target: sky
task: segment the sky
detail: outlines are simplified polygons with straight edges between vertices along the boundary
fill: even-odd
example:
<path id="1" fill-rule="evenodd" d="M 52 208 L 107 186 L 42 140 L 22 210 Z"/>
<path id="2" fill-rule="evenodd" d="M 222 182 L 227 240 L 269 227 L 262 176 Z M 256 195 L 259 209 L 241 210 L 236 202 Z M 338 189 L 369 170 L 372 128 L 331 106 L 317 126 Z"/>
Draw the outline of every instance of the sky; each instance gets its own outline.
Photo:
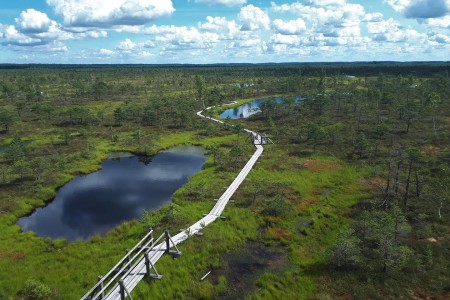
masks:
<path id="1" fill-rule="evenodd" d="M 367 61 L 448 61 L 450 57 L 450 0 L 231 0 L 0 0 L 0 63 L 41 63 L 112 64 L 123 63 L 156 64 L 187 63 L 191 64 L 232 63 Z"/>

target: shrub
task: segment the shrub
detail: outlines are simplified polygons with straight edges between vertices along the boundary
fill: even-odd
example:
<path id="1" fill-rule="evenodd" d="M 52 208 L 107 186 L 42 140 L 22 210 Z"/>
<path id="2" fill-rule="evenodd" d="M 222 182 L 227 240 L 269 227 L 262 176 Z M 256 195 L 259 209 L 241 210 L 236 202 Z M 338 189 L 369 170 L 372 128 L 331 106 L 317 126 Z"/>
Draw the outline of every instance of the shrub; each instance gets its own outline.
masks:
<path id="1" fill-rule="evenodd" d="M 50 288 L 44 284 L 39 281 L 32 279 L 25 281 L 25 285 L 23 289 L 20 294 L 27 300 L 41 300 L 50 299 L 52 294 Z"/>
<path id="2" fill-rule="evenodd" d="M 271 216 L 286 217 L 289 213 L 291 211 L 291 207 L 289 203 L 282 198 L 280 197 L 276 197 L 272 200 L 268 201 L 263 211 L 263 214 L 266 215 Z"/>

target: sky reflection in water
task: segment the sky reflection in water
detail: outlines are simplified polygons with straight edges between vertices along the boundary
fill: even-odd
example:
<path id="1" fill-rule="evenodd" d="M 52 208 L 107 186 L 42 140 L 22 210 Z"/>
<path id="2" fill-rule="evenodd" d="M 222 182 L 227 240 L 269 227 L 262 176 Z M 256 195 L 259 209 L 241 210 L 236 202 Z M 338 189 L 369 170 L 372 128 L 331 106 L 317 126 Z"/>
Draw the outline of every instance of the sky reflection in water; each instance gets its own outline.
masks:
<path id="1" fill-rule="evenodd" d="M 268 101 L 279 103 L 283 103 L 283 98 L 279 97 L 278 98 L 266 99 L 258 99 L 244 104 L 238 107 L 228 109 L 221 113 L 220 117 L 225 119 L 229 117 L 229 118 L 234 119 L 248 118 L 248 117 L 257 113 L 261 111 L 259 108 L 262 103 Z M 293 101 L 297 102 L 304 98 L 295 96 Z"/>
<path id="2" fill-rule="evenodd" d="M 202 149 L 194 147 L 182 147 L 161 152 L 151 159 L 144 157 L 131 156 L 108 159 L 102 163 L 102 170 L 88 175 L 75 178 L 59 190 L 54 201 L 45 207 L 37 209 L 31 216 L 22 218 L 17 223 L 27 231 L 35 231 L 40 237 L 65 238 L 70 240 L 87 239 L 95 234 L 104 234 L 124 221 L 139 218 L 145 210 L 156 209 L 169 202 L 174 192 L 184 184 L 189 176 L 201 170 L 206 158 Z"/>

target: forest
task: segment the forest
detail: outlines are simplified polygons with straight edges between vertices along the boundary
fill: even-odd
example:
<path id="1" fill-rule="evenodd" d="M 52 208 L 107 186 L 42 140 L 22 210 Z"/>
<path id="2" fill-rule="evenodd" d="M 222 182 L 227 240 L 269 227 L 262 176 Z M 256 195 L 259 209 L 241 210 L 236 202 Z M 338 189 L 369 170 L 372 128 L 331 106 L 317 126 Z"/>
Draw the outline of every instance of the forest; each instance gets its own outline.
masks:
<path id="1" fill-rule="evenodd" d="M 234 202 L 225 209 L 226 220 L 216 222 L 204 229 L 204 234 L 180 245 L 183 255 L 175 260 L 165 256 L 158 264 L 158 271 L 165 275 L 161 281 L 142 281 L 132 294 L 135 299 L 448 299 L 450 295 L 450 171 L 450 83 L 448 62 L 399 63 L 395 62 L 353 63 L 178 65 L 0 65 L 0 299 L 78 299 L 144 235 L 149 227 L 160 233 L 167 229 L 174 233 L 200 219 L 245 164 L 254 149 L 242 128 L 266 133 L 274 143 L 266 146 L 263 156 L 233 197 Z M 97 235 L 85 241 L 43 238 L 32 232 L 24 232 L 16 221 L 51 202 L 58 190 L 72 179 L 98 170 L 109 153 L 123 151 L 151 157 L 161 151 L 179 145 L 196 145 L 207 150 L 208 159 L 201 172 L 194 175 L 173 195 L 171 203 L 157 210 L 144 211 L 139 219 L 123 223 L 105 235 Z M 260 107 L 261 111 L 247 118 L 225 120 L 235 127 L 223 126 L 197 118 L 196 112 L 213 105 L 206 113 L 216 119 L 226 108 L 223 103 L 235 108 L 256 99 L 270 99 L 282 96 L 283 102 L 265 101 Z M 210 274 L 205 280 L 198 280 L 209 270 Z"/>

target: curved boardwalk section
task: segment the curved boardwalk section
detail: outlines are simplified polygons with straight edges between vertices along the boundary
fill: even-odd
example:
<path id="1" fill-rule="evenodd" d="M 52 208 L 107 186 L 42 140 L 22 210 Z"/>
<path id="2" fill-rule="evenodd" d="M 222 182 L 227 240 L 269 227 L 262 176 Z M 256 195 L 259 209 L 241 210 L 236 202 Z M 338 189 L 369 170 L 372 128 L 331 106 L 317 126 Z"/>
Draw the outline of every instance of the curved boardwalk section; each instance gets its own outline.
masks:
<path id="1" fill-rule="evenodd" d="M 220 217 L 231 197 L 249 173 L 264 150 L 261 144 L 264 144 L 263 139 L 258 133 L 245 129 L 245 131 L 252 135 L 252 140 L 256 148 L 256 150 L 250 159 L 231 184 L 218 200 L 216 204 L 208 214 L 184 231 L 179 233 L 172 237 L 167 232 L 155 240 L 151 231 L 131 250 L 123 257 L 121 261 L 104 276 L 99 278 L 99 282 L 86 294 L 80 299 L 109 299 L 107 300 L 131 298 L 131 292 L 144 277 L 161 278 L 162 276 L 157 273 L 155 266 L 156 262 L 166 253 L 176 256 L 182 254 L 178 250 L 177 245 L 181 243 L 192 235 L 199 233 L 203 228 L 213 222 Z M 227 124 L 225 122 L 206 116 L 201 111 L 196 114 L 200 117 L 223 124 Z M 170 251 L 173 247 L 177 251 Z M 207 110 L 213 108 L 208 106 Z"/>

